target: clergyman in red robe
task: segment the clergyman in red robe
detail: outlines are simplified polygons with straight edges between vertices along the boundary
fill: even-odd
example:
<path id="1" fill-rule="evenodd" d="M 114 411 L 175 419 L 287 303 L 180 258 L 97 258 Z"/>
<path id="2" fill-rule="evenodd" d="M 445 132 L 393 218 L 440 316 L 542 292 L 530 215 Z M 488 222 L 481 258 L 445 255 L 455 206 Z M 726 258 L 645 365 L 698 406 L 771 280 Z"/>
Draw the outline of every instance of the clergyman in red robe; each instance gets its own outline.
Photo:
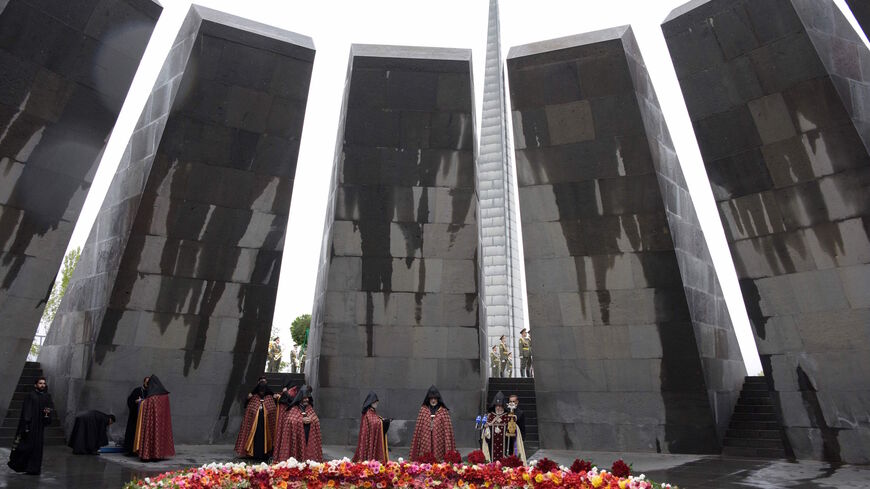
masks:
<path id="1" fill-rule="evenodd" d="M 354 462 L 375 460 L 386 463 L 389 457 L 387 440 L 386 435 L 391 420 L 383 418 L 377 414 L 378 398 L 376 394 L 372 391 L 367 396 L 363 404 L 361 421 L 357 447 L 353 459 Z"/>
<path id="2" fill-rule="evenodd" d="M 311 387 L 306 385 L 299 390 L 286 412 L 281 421 L 280 438 L 277 440 L 273 460 L 277 462 L 293 458 L 299 461 L 310 461 L 322 462 L 322 442 L 319 419 L 314 410 L 313 405 L 312 391 Z"/>
<path id="3" fill-rule="evenodd" d="M 512 448 L 516 447 L 516 455 L 525 463 L 526 461 L 522 437 L 518 427 L 516 414 L 505 410 L 505 399 L 502 392 L 498 392 L 495 396 L 490 408 L 481 436 L 481 446 L 487 461 L 494 462 L 513 455 Z"/>
<path id="4" fill-rule="evenodd" d="M 277 411 L 274 394 L 268 387 L 266 378 L 261 376 L 253 390 L 248 394 L 246 407 L 244 416 L 235 447 L 235 452 L 241 457 L 249 457 L 259 460 L 265 460 L 271 451 L 274 441 Z"/>
<path id="5" fill-rule="evenodd" d="M 446 452 L 456 450 L 454 434 L 449 410 L 444 403 L 436 386 L 432 385 L 429 389 L 419 411 L 411 445 L 410 457 L 411 461 L 421 461 L 426 454 L 430 454 L 439 462 L 443 461 Z"/>
<path id="6" fill-rule="evenodd" d="M 139 406 L 137 424 L 134 442 L 134 451 L 139 457 L 142 461 L 166 459 L 175 455 L 174 444 L 172 430 L 169 393 L 155 375 L 150 375 L 145 395 Z"/>

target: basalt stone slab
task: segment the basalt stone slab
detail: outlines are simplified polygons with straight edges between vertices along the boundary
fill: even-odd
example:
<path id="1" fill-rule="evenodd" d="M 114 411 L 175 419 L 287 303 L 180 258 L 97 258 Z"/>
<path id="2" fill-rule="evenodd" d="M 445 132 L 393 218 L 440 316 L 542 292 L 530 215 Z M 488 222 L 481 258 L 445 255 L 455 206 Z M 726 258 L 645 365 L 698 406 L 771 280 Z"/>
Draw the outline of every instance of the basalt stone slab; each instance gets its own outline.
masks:
<path id="1" fill-rule="evenodd" d="M 124 415 L 126 394 L 146 375 L 156 373 L 172 393 L 175 440 L 180 443 L 229 442 L 236 436 L 245 393 L 264 369 L 297 156 L 314 54 L 311 39 L 195 6 L 186 17 L 132 135 L 39 359 L 53 383 L 54 399 L 68 428 L 74 413 L 95 407 Z M 120 437 L 124 422 L 115 430 Z"/>
<path id="2" fill-rule="evenodd" d="M 846 4 L 848 5 L 856 19 L 865 33 L 866 34 L 870 28 L 870 4 L 867 3 L 860 0 L 846 0 Z"/>
<path id="3" fill-rule="evenodd" d="M 391 443 L 408 446 L 419 407 L 430 384 L 437 384 L 452 412 L 458 445 L 473 446 L 476 432 L 460 428 L 460 420 L 472 418 L 479 410 L 481 385 L 477 194 L 475 188 L 475 165 L 470 50 L 354 45 L 352 49 L 329 201 L 307 359 L 310 381 L 319 394 L 317 411 L 324 424 L 324 443 L 355 445 L 362 402 L 369 389 L 378 392 L 381 411 L 398 422 L 389 434 Z"/>
<path id="4" fill-rule="evenodd" d="M 550 448 L 622 451 L 661 451 L 675 453 L 717 453 L 745 374 L 742 360 L 710 255 L 652 85 L 631 29 L 622 27 L 512 48 L 508 57 L 526 267 L 530 325 L 536 333 L 534 361 L 542 446 Z"/>
<path id="5" fill-rule="evenodd" d="M 0 134 L 0 164 L 4 170 L 0 191 L 0 368 L 0 417 L 4 417 L 31 344 L 58 269 L 105 145 L 161 9 L 151 0 L 84 0 L 70 6 L 65 3 L 19 0 L 0 4 Z"/>
<path id="6" fill-rule="evenodd" d="M 799 458 L 819 458 L 835 462 L 867 463 L 870 459 L 870 425 L 866 423 L 867 399 L 861 394 L 870 388 L 870 373 L 861 365 L 869 355 L 870 341 L 863 318 L 868 312 L 866 268 L 870 260 L 867 184 L 870 179 L 870 98 L 870 52 L 836 5 L 828 0 L 712 1 L 689 4 L 674 11 L 662 26 L 671 53 L 721 215 L 766 376 L 778 399 L 780 414 L 794 455 Z M 703 90 L 700 85 L 714 73 L 723 89 Z"/>

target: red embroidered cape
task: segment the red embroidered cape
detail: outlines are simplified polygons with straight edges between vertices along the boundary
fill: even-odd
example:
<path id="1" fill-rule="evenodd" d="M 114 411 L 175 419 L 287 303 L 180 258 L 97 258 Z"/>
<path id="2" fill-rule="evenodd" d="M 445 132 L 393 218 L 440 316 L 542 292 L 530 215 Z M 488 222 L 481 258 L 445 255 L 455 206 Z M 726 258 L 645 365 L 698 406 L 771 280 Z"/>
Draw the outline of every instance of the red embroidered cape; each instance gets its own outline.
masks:
<path id="1" fill-rule="evenodd" d="M 265 410 L 264 415 L 265 424 L 264 427 L 264 443 L 265 441 L 264 453 L 271 451 L 273 446 L 277 412 L 276 404 L 272 396 L 265 396 L 262 400 L 258 395 L 254 395 L 248 401 L 245 413 L 236 442 L 235 451 L 238 455 L 244 457 L 249 456 L 253 456 L 254 452 L 253 445 L 254 435 L 256 431 L 261 407 Z"/>
<path id="2" fill-rule="evenodd" d="M 156 460 L 169 458 L 175 455 L 174 444 L 172 430 L 170 405 L 168 393 L 149 397 L 140 401 L 134 445 L 134 452 L 138 453 L 141 460 Z"/>
<path id="3" fill-rule="evenodd" d="M 373 409 L 368 409 L 361 419 L 360 429 L 357 447 L 353 459 L 354 462 L 373 460 L 377 460 L 386 463 L 388 459 L 388 447 L 383 427 L 383 422 Z"/>
<path id="4" fill-rule="evenodd" d="M 483 431 L 482 436 L 489 450 L 484 449 L 485 455 L 489 456 L 489 461 L 494 462 L 499 460 L 507 456 L 508 443 L 505 438 L 505 434 L 507 430 L 508 420 L 507 412 L 499 417 L 501 419 L 496 419 L 497 415 L 491 412 L 487 416 L 487 426 Z M 487 437 L 487 430 L 489 430 L 489 437 Z"/>
<path id="5" fill-rule="evenodd" d="M 306 461 L 310 460 L 322 462 L 322 441 L 319 420 L 312 406 L 308 405 L 306 411 L 310 421 L 308 438 L 306 442 L 301 406 L 295 406 L 288 411 L 280 421 L 279 435 L 276 439 L 273 459 L 275 463 L 293 458 L 299 461 Z"/>
<path id="6" fill-rule="evenodd" d="M 446 452 L 456 449 L 453 429 L 449 411 L 442 406 L 438 408 L 433 418 L 430 409 L 427 405 L 421 407 L 417 419 L 411 445 L 410 461 L 418 461 L 427 453 L 431 453 L 438 462 L 443 461 Z"/>

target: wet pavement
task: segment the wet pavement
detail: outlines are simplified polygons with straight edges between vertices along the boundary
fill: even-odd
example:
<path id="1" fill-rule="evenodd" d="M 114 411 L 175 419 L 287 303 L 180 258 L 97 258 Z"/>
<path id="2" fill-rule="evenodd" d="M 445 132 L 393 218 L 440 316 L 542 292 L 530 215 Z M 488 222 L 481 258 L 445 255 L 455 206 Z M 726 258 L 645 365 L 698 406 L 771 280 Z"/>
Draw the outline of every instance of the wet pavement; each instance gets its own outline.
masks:
<path id="1" fill-rule="evenodd" d="M 808 461 L 795 463 L 784 461 L 768 461 L 711 456 L 600 452 L 585 452 L 583 457 L 605 467 L 620 458 L 633 465 L 634 473 L 644 473 L 650 480 L 670 482 L 684 488 L 755 488 L 762 489 L 785 488 L 813 488 L 864 489 L 870 488 L 870 466 L 842 466 L 834 469 L 827 463 Z M 177 455 L 172 459 L 148 464 L 119 454 L 105 454 L 97 456 L 75 456 L 67 447 L 46 447 L 42 476 L 30 476 L 13 473 L 5 464 L 9 454 L 9 448 L 0 449 L 0 488 L 22 489 L 89 488 L 120 488 L 130 480 L 181 468 L 197 466 L 216 461 L 236 461 L 230 445 L 181 445 L 176 447 Z M 547 457 L 568 466 L 577 455 L 572 451 L 540 450 L 531 459 Z M 323 455 L 328 459 L 352 456 L 353 447 L 325 446 Z M 392 459 L 409 456 L 407 447 L 390 450 Z M 466 454 L 472 449 L 460 449 L 461 453 Z"/>

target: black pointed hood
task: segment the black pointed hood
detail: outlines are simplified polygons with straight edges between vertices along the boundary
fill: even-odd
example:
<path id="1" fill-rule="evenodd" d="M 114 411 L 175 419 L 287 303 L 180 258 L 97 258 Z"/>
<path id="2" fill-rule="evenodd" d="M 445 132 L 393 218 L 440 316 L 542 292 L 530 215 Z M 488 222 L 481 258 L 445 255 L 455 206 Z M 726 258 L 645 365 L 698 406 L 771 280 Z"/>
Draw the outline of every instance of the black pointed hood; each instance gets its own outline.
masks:
<path id="1" fill-rule="evenodd" d="M 291 407 L 296 406 L 300 404 L 303 398 L 308 397 L 310 398 L 309 405 L 314 406 L 314 400 L 312 394 L 312 389 L 310 385 L 306 385 L 300 388 L 289 405 Z"/>
<path id="2" fill-rule="evenodd" d="M 268 387 L 268 383 L 264 385 L 265 388 L 261 394 L 260 389 L 260 383 L 261 378 L 257 382 L 251 391 L 252 396 L 253 395 L 270 396 L 274 394 L 272 390 Z"/>
<path id="3" fill-rule="evenodd" d="M 162 383 L 157 376 L 152 374 L 149 378 L 148 386 L 145 393 L 145 398 L 151 397 L 156 395 L 169 394 L 169 391 L 164 387 Z"/>
<path id="4" fill-rule="evenodd" d="M 443 401 L 442 397 L 439 391 L 435 385 L 432 385 L 428 390 L 426 395 L 422 403 L 422 406 L 429 406 L 429 399 L 433 397 L 437 398 L 438 402 L 437 407 L 443 407 L 446 409 L 448 409 L 446 405 Z"/>
<path id="5" fill-rule="evenodd" d="M 506 404 L 504 394 L 499 390 L 494 397 L 489 407 L 490 411 L 494 411 L 494 410 L 497 405 L 501 405 L 503 408 Z"/>
<path id="6" fill-rule="evenodd" d="M 374 391 L 370 391 L 364 401 L 362 408 L 362 414 L 365 414 L 374 402 L 378 401 L 377 395 Z"/>

